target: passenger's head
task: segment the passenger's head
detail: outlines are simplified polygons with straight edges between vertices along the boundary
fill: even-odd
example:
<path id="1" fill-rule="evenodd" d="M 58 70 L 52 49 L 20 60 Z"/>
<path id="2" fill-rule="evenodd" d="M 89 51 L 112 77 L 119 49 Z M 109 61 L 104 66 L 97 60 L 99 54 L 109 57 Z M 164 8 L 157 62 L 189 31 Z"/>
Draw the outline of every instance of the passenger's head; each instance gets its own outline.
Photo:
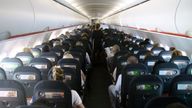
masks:
<path id="1" fill-rule="evenodd" d="M 78 46 L 83 46 L 83 43 L 81 41 L 77 41 L 75 45 Z"/>
<path id="2" fill-rule="evenodd" d="M 66 37 L 67 36 L 70 36 L 70 32 L 66 31 L 68 32 L 65 32 Z"/>
<path id="3" fill-rule="evenodd" d="M 145 42 L 150 42 L 150 40 L 151 39 L 147 38 L 146 37 Z"/>
<path id="4" fill-rule="evenodd" d="M 188 108 L 188 107 L 180 103 L 174 103 L 167 105 L 166 108 Z"/>
<path id="5" fill-rule="evenodd" d="M 80 38 L 83 40 L 84 40 L 88 41 L 88 37 L 84 36 Z"/>
<path id="6" fill-rule="evenodd" d="M 64 79 L 64 72 L 60 67 L 56 66 L 55 65 L 52 69 L 52 76 L 53 80 L 58 80 L 63 81 Z"/>
<path id="7" fill-rule="evenodd" d="M 174 50 L 172 54 L 172 57 L 181 56 L 182 56 L 182 52 L 178 50 Z"/>
<path id="8" fill-rule="evenodd" d="M 72 32 L 68 32 L 68 31 L 64 34 L 66 35 L 66 39 L 68 39 L 73 35 L 74 31 Z"/>
<path id="9" fill-rule="evenodd" d="M 61 42 L 59 41 L 54 41 L 53 44 L 53 46 L 57 46 L 61 45 Z"/>
<path id="10" fill-rule="evenodd" d="M 170 49 L 168 50 L 173 51 L 177 49 L 174 47 L 170 47 Z"/>
<path id="11" fill-rule="evenodd" d="M 75 58 L 70 54 L 71 53 L 67 51 L 66 53 L 65 51 L 63 58 Z"/>
<path id="12" fill-rule="evenodd" d="M 149 51 L 146 53 L 145 54 L 144 60 L 145 59 L 150 56 L 152 56 L 152 52 L 150 51 Z"/>
<path id="13" fill-rule="evenodd" d="M 49 52 L 49 48 L 50 49 L 48 45 L 44 45 L 43 49 L 42 47 L 42 52 Z"/>
<path id="14" fill-rule="evenodd" d="M 100 24 L 98 23 L 96 24 L 95 25 L 95 30 L 99 30 L 100 28 Z"/>
<path id="15" fill-rule="evenodd" d="M 111 50 L 113 54 L 115 54 L 120 51 L 120 49 L 119 45 L 115 44 L 116 45 L 113 45 Z"/>
<path id="16" fill-rule="evenodd" d="M 153 46 L 153 48 L 160 47 L 160 44 L 159 43 L 155 43 Z"/>
<path id="17" fill-rule="evenodd" d="M 128 55 L 127 60 L 128 64 L 138 64 L 138 60 L 136 56 L 134 55 Z"/>
<path id="18" fill-rule="evenodd" d="M 23 52 L 31 52 L 31 49 L 29 48 L 25 48 L 24 47 Z"/>
<path id="19" fill-rule="evenodd" d="M 89 35 L 85 32 L 84 31 L 81 35 L 81 37 L 87 37 L 88 39 Z"/>

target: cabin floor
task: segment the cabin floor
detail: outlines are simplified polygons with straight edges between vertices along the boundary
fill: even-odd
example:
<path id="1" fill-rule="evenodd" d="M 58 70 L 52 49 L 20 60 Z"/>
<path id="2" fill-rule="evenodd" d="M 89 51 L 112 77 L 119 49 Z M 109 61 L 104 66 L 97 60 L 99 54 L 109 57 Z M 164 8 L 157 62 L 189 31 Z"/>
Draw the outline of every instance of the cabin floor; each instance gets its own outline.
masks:
<path id="1" fill-rule="evenodd" d="M 84 104 L 86 108 L 111 108 L 110 100 L 109 98 L 108 91 L 108 87 L 111 83 L 111 78 L 109 72 L 107 70 L 106 62 L 104 56 L 103 56 L 99 59 L 97 59 L 93 66 L 93 67 L 92 71 L 89 72 L 87 80 L 87 86 L 85 92 L 84 100 Z"/>

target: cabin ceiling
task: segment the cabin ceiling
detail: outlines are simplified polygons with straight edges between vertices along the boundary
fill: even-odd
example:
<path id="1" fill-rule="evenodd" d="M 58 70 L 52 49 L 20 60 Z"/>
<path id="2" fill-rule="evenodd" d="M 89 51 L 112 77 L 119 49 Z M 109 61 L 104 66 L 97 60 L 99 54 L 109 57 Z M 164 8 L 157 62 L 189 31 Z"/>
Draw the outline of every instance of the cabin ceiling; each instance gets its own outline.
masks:
<path id="1" fill-rule="evenodd" d="M 64 0 L 69 3 L 78 10 L 90 18 L 98 18 L 100 19 L 112 14 L 113 13 L 114 13 L 137 3 L 144 1 L 147 1 L 145 0 Z"/>

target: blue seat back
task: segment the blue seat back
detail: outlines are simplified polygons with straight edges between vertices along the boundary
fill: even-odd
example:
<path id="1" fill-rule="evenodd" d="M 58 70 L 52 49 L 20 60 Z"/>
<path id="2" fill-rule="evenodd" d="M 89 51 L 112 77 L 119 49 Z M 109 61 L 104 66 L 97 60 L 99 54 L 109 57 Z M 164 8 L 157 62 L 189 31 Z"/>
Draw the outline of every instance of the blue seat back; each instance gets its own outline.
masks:
<path id="1" fill-rule="evenodd" d="M 190 75 L 178 75 L 180 76 L 176 76 L 172 81 L 171 86 L 171 90 L 170 94 L 173 96 L 175 96 L 181 99 L 187 103 L 190 108 L 192 105 L 192 76 Z"/>
<path id="2" fill-rule="evenodd" d="M 48 81 L 41 81 L 37 83 L 34 89 L 33 97 L 34 101 L 38 100 L 39 99 L 46 99 L 54 106 L 52 107 L 61 108 L 72 108 L 72 100 L 71 91 L 68 86 L 64 83 L 60 81 L 50 81 L 46 80 Z"/>
<path id="3" fill-rule="evenodd" d="M 152 48 L 151 50 L 154 56 L 158 56 L 162 51 L 164 51 L 166 50 L 162 47 L 154 47 L 156 48 Z"/>
<path id="4" fill-rule="evenodd" d="M 143 76 L 138 76 L 133 79 L 128 86 L 129 86 L 128 93 L 126 96 L 128 98 L 126 99 L 128 104 L 127 103 L 126 107 L 135 108 L 143 108 L 148 101 L 154 97 L 159 96 L 161 96 L 163 92 L 163 83 L 161 79 L 159 77 L 151 75 L 147 75 Z"/>
<path id="5" fill-rule="evenodd" d="M 22 85 L 16 81 L 12 80 L 0 80 L 0 108 L 14 108 L 19 105 L 26 105 L 26 100 L 25 93 L 24 89 Z"/>
<path id="6" fill-rule="evenodd" d="M 52 62 L 52 65 L 55 65 L 59 59 L 58 55 L 54 52 L 44 52 L 46 53 L 42 53 L 40 56 L 40 58 L 45 58 Z"/>
<path id="7" fill-rule="evenodd" d="M 177 65 L 181 71 L 182 75 L 184 73 L 185 69 L 189 63 L 190 61 L 190 59 L 186 56 L 178 56 L 174 57 L 169 61 Z"/>
<path id="8" fill-rule="evenodd" d="M 157 75 L 162 78 L 164 85 L 164 91 L 165 93 L 169 92 L 170 88 L 170 85 L 172 80 L 175 76 L 180 75 L 180 71 L 177 65 L 172 63 L 161 63 L 157 65 L 156 65 L 154 69 L 154 74 Z"/>
<path id="9" fill-rule="evenodd" d="M 41 71 L 41 75 L 43 80 L 47 80 L 48 78 L 48 73 L 52 66 L 52 64 L 48 59 L 44 58 L 35 58 L 33 59 L 32 59 L 29 65 L 33 67 L 35 67 Z"/>
<path id="10" fill-rule="evenodd" d="M 5 74 L 6 72 L 7 79 L 12 79 L 13 78 L 13 74 L 15 69 L 21 66 L 23 66 L 23 64 L 21 60 L 17 58 L 5 58 L 1 61 L 0 66 L 3 70 L 4 68 Z"/>
<path id="11" fill-rule="evenodd" d="M 159 56 L 163 58 L 165 60 L 163 61 L 169 62 L 172 57 L 172 52 L 170 51 L 161 51 L 159 54 Z"/>
<path id="12" fill-rule="evenodd" d="M 169 105 L 176 103 L 180 103 L 184 105 L 186 105 L 186 103 L 177 97 L 167 96 L 157 96 L 159 97 L 155 97 L 148 101 L 144 108 L 165 108 Z"/>
<path id="13" fill-rule="evenodd" d="M 147 67 L 143 64 L 128 64 L 122 71 L 122 80 L 121 89 L 121 93 L 122 105 L 125 106 L 126 100 L 126 94 L 128 94 L 128 88 L 127 84 L 128 86 L 130 82 L 134 77 L 146 74 L 147 72 L 148 74 L 148 70 Z"/>
<path id="14" fill-rule="evenodd" d="M 20 52 L 16 54 L 15 58 L 19 58 L 23 63 L 24 66 L 25 64 L 25 66 L 29 64 L 30 62 L 34 57 L 32 54 L 33 53 L 27 52 Z"/>
<path id="15" fill-rule="evenodd" d="M 0 69 L 0 80 L 6 80 L 7 79 L 5 71 L 1 68 Z"/>
<path id="16" fill-rule="evenodd" d="M 164 61 L 162 60 L 164 59 L 158 56 L 147 56 L 144 61 L 144 63 L 147 67 L 148 65 L 148 70 L 150 74 L 153 70 L 153 68 L 156 62 L 160 61 Z"/>
<path id="17" fill-rule="evenodd" d="M 41 80 L 41 71 L 34 67 L 24 66 L 21 67 L 17 67 L 19 68 L 15 69 L 13 77 L 13 80 L 15 80 L 21 83 L 23 86 L 25 90 L 26 96 L 30 98 L 31 96 L 32 98 L 34 86 L 37 85 L 35 84 Z"/>

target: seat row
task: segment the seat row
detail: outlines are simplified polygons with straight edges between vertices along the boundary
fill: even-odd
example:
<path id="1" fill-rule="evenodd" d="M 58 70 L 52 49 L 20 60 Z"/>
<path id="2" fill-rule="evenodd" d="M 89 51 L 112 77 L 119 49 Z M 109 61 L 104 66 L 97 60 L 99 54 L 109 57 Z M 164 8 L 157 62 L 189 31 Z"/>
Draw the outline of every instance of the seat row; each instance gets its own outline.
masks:
<path id="1" fill-rule="evenodd" d="M 176 49 L 165 50 L 165 48 L 161 47 L 157 44 L 152 44 L 151 39 L 142 39 L 134 37 L 131 35 L 120 32 L 116 30 L 110 30 L 105 32 L 108 34 L 104 40 L 103 48 L 104 48 L 107 56 L 106 58 L 108 65 L 108 71 L 113 74 L 113 80 L 115 85 L 114 90 L 110 90 L 110 89 L 114 87 L 109 87 L 109 94 L 113 94 L 116 99 L 115 105 L 113 105 L 114 102 L 112 101 L 112 106 L 118 107 L 129 108 L 144 108 L 144 107 L 148 101 L 155 97 L 166 95 L 171 99 L 171 95 L 177 97 L 184 102 L 186 106 L 192 107 L 191 98 L 192 88 L 191 72 L 191 68 L 192 64 L 190 64 L 190 60 L 187 56 L 183 56 L 182 54 L 175 55 Z M 119 91 L 116 89 L 120 88 Z M 113 96 L 110 97 L 113 98 Z"/>
<path id="2" fill-rule="evenodd" d="M 15 58 L 4 58 L 0 63 L 0 79 L 1 77 L 0 84 L 0 108 L 14 108 L 19 105 L 25 105 L 32 100 L 33 102 L 39 99 L 44 99 L 48 100 L 51 106 L 55 106 L 58 108 L 63 107 L 68 108 L 72 108 L 71 99 L 71 89 L 76 90 L 79 95 L 83 95 L 82 73 L 86 75 L 88 71 L 88 66 L 89 68 L 90 62 L 86 60 L 87 52 L 86 46 L 86 41 L 88 41 L 86 37 L 76 35 L 68 37 L 64 35 L 60 35 L 59 38 L 53 39 L 48 42 L 35 46 L 35 48 L 24 48 L 24 51 L 16 54 Z M 52 81 L 52 75 L 54 66 L 61 68 L 64 72 L 63 78 L 68 80 L 64 83 L 61 81 Z M 22 106 L 18 108 L 23 108 L 26 106 Z"/>

